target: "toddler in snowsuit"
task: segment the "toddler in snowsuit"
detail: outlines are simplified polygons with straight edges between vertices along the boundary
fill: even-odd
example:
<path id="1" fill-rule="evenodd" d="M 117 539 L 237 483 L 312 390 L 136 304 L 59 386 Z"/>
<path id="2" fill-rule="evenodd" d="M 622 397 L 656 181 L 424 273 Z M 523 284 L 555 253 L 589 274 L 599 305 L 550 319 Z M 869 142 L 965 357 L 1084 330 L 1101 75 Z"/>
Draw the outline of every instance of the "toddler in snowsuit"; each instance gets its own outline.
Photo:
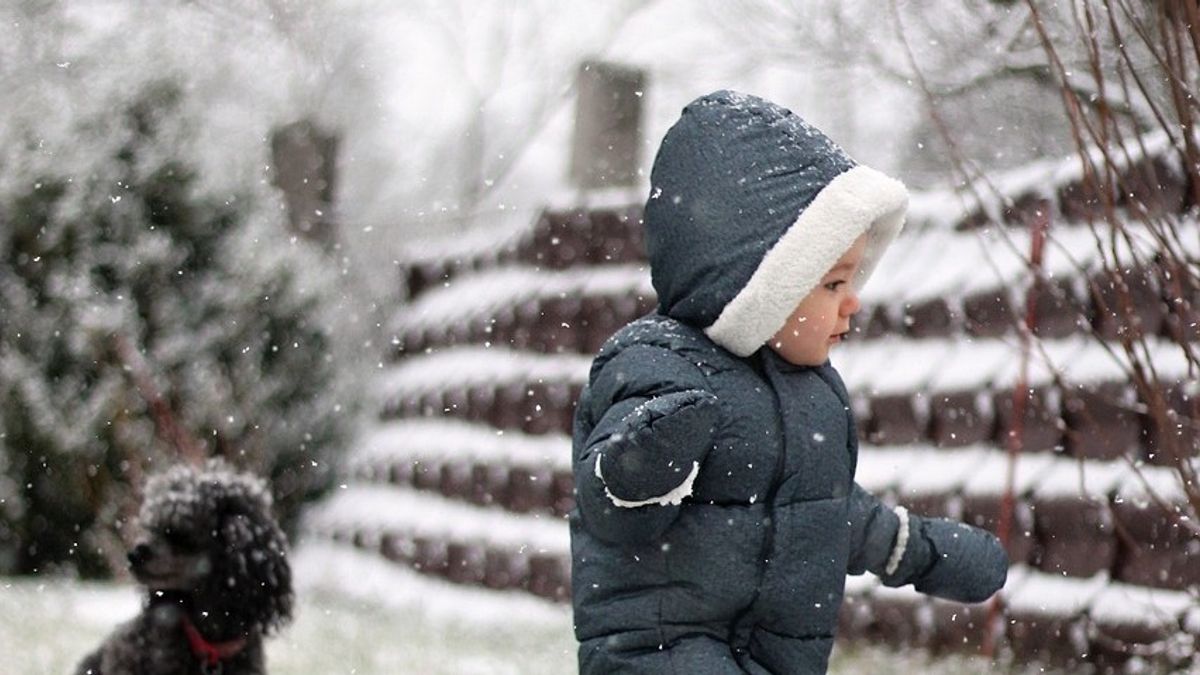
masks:
<path id="1" fill-rule="evenodd" d="M 665 136 L 655 161 L 644 218 L 648 253 L 659 310 L 626 326 L 601 347 L 576 410 L 573 456 L 578 508 L 571 514 L 573 597 L 581 673 L 773 674 L 825 672 L 847 574 L 875 573 L 888 587 L 912 584 L 921 592 L 963 602 L 982 602 L 1004 585 L 1008 561 L 995 536 L 973 527 L 890 509 L 854 482 L 858 442 L 847 390 L 826 355 L 843 338 L 858 307 L 857 292 L 901 227 L 908 200 L 903 184 L 854 162 L 824 135 L 784 108 L 755 97 L 722 90 L 692 102 Z"/>

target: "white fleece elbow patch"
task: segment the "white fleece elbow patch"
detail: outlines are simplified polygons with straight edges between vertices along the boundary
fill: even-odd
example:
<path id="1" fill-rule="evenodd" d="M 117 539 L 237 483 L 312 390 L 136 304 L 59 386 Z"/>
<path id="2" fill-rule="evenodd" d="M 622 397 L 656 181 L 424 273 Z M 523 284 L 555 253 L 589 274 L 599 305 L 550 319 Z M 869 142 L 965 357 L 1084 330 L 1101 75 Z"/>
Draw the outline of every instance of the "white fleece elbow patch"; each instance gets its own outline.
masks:
<path id="1" fill-rule="evenodd" d="M 899 528 L 896 537 L 895 543 L 884 572 L 888 575 L 894 574 L 898 568 L 906 550 L 909 537 L 909 520 L 907 510 L 902 506 L 897 506 L 893 509 L 899 519 Z"/>
<path id="2" fill-rule="evenodd" d="M 684 498 L 692 494 L 694 483 L 699 471 L 699 461 L 694 461 L 693 466 L 688 475 L 680 485 L 663 495 L 643 500 L 636 501 L 624 500 L 613 495 L 604 482 L 600 463 L 602 454 L 598 453 L 595 464 L 595 475 L 605 487 L 605 494 L 615 505 L 624 508 L 634 508 L 651 505 L 679 505 Z"/>

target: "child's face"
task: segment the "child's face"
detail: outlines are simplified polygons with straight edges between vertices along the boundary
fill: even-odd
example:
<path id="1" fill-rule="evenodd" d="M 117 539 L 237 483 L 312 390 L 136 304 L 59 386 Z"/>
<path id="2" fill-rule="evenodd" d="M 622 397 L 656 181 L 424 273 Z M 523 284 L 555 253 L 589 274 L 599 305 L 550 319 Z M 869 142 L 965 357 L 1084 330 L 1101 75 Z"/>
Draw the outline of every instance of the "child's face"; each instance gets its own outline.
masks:
<path id="1" fill-rule="evenodd" d="M 799 304 L 782 327 L 767 344 L 785 360 L 796 365 L 821 365 L 827 360 L 830 349 L 844 338 L 850 327 L 850 317 L 860 310 L 860 302 L 851 284 L 861 264 L 866 249 L 866 234 L 859 237 L 821 281 Z"/>

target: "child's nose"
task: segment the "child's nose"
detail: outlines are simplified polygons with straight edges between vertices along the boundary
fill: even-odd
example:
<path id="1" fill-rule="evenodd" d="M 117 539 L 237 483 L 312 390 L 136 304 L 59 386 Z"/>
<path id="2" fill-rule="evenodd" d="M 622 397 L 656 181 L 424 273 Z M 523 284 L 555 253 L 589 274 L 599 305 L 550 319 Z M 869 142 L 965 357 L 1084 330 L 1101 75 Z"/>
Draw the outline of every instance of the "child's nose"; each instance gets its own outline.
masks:
<path id="1" fill-rule="evenodd" d="M 842 304 L 842 314 L 848 317 L 858 313 L 861 308 L 861 303 L 856 292 L 852 292 L 847 295 Z"/>

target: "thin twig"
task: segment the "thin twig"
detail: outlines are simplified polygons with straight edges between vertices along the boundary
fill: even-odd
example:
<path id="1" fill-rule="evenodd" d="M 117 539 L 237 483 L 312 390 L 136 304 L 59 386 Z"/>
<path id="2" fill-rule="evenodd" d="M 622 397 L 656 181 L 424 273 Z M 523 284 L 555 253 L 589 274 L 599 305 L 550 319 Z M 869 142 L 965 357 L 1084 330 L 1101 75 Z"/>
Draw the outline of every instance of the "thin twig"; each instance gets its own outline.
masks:
<path id="1" fill-rule="evenodd" d="M 176 450 L 182 459 L 195 465 L 202 463 L 205 457 L 203 446 L 179 423 L 170 405 L 155 383 L 150 368 L 142 354 L 124 334 L 118 334 L 113 337 L 117 355 L 149 409 L 159 436 Z"/>

